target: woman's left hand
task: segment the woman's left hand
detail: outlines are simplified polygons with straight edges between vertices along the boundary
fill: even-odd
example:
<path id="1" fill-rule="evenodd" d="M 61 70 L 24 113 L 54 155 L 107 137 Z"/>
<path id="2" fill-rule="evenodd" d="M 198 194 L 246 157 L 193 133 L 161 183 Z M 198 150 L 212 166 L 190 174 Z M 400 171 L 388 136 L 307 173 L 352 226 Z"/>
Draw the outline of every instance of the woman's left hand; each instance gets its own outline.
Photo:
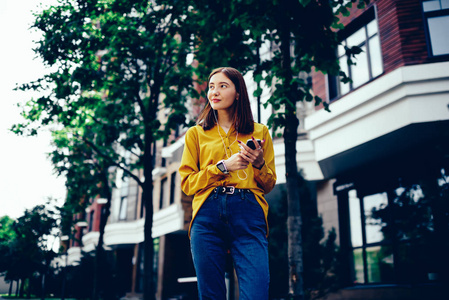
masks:
<path id="1" fill-rule="evenodd" d="M 263 155 L 263 150 L 262 148 L 265 142 L 265 140 L 261 141 L 260 143 L 255 140 L 253 136 L 252 139 L 255 145 L 255 150 L 252 149 L 242 142 L 243 141 L 238 140 L 240 148 L 241 148 L 240 154 L 245 160 L 249 162 L 255 167 L 259 170 L 264 164 L 265 163 Z"/>

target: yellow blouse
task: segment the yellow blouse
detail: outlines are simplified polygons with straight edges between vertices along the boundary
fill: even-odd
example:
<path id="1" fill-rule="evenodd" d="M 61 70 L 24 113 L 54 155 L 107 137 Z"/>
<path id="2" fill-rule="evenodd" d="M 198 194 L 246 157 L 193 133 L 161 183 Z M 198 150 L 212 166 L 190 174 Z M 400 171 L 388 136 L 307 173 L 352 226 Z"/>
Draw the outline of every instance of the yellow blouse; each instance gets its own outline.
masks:
<path id="1" fill-rule="evenodd" d="M 232 186 L 242 189 L 250 189 L 256 197 L 264 212 L 266 222 L 268 211 L 268 204 L 264 197 L 264 195 L 272 190 L 276 182 L 276 178 L 273 145 L 267 126 L 258 123 L 254 123 L 254 132 L 251 134 L 238 134 L 238 139 L 244 143 L 253 136 L 255 139 L 266 140 L 263 146 L 265 163 L 261 169 L 254 168 L 251 164 L 244 170 L 234 171 L 226 175 L 219 170 L 216 165 L 221 159 L 226 159 L 240 150 L 237 140 L 237 133 L 232 126 L 227 134 L 221 127 L 216 126 L 211 129 L 206 131 L 199 125 L 189 128 L 185 136 L 185 145 L 179 170 L 181 177 L 181 187 L 185 194 L 194 196 L 192 204 L 193 212 L 192 219 L 192 223 L 200 208 L 215 187 L 220 186 Z"/>

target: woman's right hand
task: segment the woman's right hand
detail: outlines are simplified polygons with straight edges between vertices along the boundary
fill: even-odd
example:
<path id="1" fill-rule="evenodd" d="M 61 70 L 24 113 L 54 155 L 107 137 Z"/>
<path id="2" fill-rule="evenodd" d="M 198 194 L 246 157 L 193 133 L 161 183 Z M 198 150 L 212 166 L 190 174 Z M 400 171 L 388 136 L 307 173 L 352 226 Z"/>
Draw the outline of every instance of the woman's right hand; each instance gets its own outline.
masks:
<path id="1" fill-rule="evenodd" d="M 249 163 L 248 161 L 244 159 L 240 153 L 235 153 L 228 159 L 224 161 L 225 164 L 229 172 L 234 171 L 245 169 L 248 167 Z"/>

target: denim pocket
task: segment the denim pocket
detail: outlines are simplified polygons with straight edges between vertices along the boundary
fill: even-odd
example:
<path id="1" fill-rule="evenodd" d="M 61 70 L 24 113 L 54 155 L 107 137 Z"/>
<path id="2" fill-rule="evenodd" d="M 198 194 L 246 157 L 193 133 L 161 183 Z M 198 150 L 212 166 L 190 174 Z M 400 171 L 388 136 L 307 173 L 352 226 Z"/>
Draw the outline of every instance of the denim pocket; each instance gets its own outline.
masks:
<path id="1" fill-rule="evenodd" d="M 261 207 L 256 198 L 254 194 L 252 192 L 250 193 L 245 193 L 244 196 L 246 201 L 251 204 L 256 205 L 259 207 Z"/>

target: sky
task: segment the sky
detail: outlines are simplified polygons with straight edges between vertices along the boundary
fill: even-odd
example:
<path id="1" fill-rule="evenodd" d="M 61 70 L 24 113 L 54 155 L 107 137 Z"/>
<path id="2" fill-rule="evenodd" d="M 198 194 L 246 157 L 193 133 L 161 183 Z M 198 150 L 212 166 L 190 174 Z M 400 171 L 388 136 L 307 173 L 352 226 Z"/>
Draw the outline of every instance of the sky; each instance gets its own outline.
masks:
<path id="1" fill-rule="evenodd" d="M 21 122 L 20 110 L 16 104 L 25 102 L 33 97 L 34 93 L 13 91 L 17 84 L 26 83 L 42 77 L 46 72 L 42 62 L 36 56 L 32 49 L 35 47 L 33 41 L 40 40 L 40 33 L 28 29 L 34 20 L 33 13 L 42 9 L 37 6 L 41 1 L 44 5 L 56 3 L 56 0 L 0 0 L 0 216 L 8 215 L 12 218 L 17 218 L 23 215 L 25 209 L 30 209 L 37 205 L 45 203 L 48 196 L 57 199 L 59 205 L 63 203 L 65 193 L 64 178 L 55 176 L 48 154 L 51 150 L 49 132 L 40 132 L 37 137 L 28 137 L 18 136 L 9 131 L 12 125 Z"/>

